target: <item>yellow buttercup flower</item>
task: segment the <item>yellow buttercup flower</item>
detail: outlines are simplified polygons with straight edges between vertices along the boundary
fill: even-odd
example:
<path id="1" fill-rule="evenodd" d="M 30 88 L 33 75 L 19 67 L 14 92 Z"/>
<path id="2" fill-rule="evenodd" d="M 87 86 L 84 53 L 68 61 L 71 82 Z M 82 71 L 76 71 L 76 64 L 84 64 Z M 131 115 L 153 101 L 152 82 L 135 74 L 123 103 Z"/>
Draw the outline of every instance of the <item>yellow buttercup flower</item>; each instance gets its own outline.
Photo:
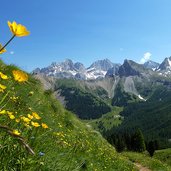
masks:
<path id="1" fill-rule="evenodd" d="M 24 122 L 29 123 L 31 120 L 29 118 L 22 116 L 21 118 Z"/>
<path id="2" fill-rule="evenodd" d="M 0 73 L 0 78 L 4 79 L 4 80 L 8 79 L 8 76 L 4 74 L 1 72 Z"/>
<path id="3" fill-rule="evenodd" d="M 1 84 L 0 83 L 0 88 L 4 90 L 5 88 L 6 90 L 6 86 Z"/>
<path id="4" fill-rule="evenodd" d="M 41 118 L 36 112 L 32 112 L 32 115 L 35 119 L 40 120 Z"/>
<path id="5" fill-rule="evenodd" d="M 1 109 L 0 114 L 6 114 L 8 112 L 6 110 L 2 110 Z"/>
<path id="6" fill-rule="evenodd" d="M 30 34 L 30 33 L 25 26 L 24 26 L 20 24 L 17 24 L 14 20 L 12 23 L 9 21 L 8 20 L 8 25 L 10 29 L 10 30 L 13 34 L 14 35 L 18 37 L 26 36 Z"/>
<path id="7" fill-rule="evenodd" d="M 33 119 L 33 116 L 29 114 L 27 115 L 29 119 Z"/>
<path id="8" fill-rule="evenodd" d="M 47 129 L 49 127 L 44 123 L 41 124 L 44 129 Z"/>
<path id="9" fill-rule="evenodd" d="M 13 119 L 11 120 L 15 119 L 15 116 L 11 114 L 12 115 L 8 115 L 10 119 Z"/>
<path id="10" fill-rule="evenodd" d="M 13 130 L 13 134 L 18 135 L 22 134 L 17 130 Z"/>
<path id="11" fill-rule="evenodd" d="M 5 51 L 6 53 L 6 49 L 4 48 L 3 47 L 0 43 L 0 54 L 4 53 Z M 2 50 L 2 48 L 3 48 L 3 49 Z"/>
<path id="12" fill-rule="evenodd" d="M 37 127 L 39 127 L 41 125 L 37 122 L 31 122 L 32 126 Z"/>
<path id="13" fill-rule="evenodd" d="M 22 82 L 24 82 L 28 80 L 28 75 L 25 73 L 21 71 L 17 70 L 14 70 L 12 71 L 15 81 Z"/>
<path id="14" fill-rule="evenodd" d="M 18 123 L 20 122 L 20 119 L 18 118 L 14 120 Z"/>
<path id="15" fill-rule="evenodd" d="M 26 128 L 31 128 L 29 124 L 25 123 L 24 122 L 24 126 L 28 127 Z"/>
<path id="16" fill-rule="evenodd" d="M 8 116 L 9 115 L 12 115 L 13 113 L 14 112 L 7 111 Z"/>
<path id="17" fill-rule="evenodd" d="M 1 84 L 0 85 L 0 92 L 4 92 L 4 91 L 6 88 L 6 86 Z"/>

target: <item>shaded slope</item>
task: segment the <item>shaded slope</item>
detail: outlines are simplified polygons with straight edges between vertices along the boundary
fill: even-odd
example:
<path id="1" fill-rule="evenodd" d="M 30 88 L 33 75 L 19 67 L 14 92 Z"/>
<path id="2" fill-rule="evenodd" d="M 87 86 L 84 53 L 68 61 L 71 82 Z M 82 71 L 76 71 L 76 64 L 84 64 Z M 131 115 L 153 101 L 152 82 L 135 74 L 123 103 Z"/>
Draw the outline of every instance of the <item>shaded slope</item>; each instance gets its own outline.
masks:
<path id="1" fill-rule="evenodd" d="M 66 104 L 66 108 L 71 111 L 75 113 L 82 119 L 92 119 L 101 117 L 102 115 L 103 114 L 108 112 L 111 111 L 111 108 L 106 102 L 96 95 L 94 94 L 103 95 L 106 93 L 107 93 L 104 89 L 100 88 L 90 92 L 88 88 L 86 91 L 86 88 L 82 88 L 78 82 L 74 80 L 69 80 L 63 79 L 65 80 L 57 80 L 56 83 L 55 87 L 55 91 L 60 91 L 60 95 L 65 97 Z"/>
<path id="2" fill-rule="evenodd" d="M 171 103 L 170 105 L 171 97 L 171 91 L 165 88 L 161 87 L 157 89 L 156 89 L 151 97 L 148 101 L 139 103 L 135 103 L 131 105 L 130 105 L 123 110 L 122 114 L 125 118 L 123 122 L 118 129 L 123 131 L 124 130 L 130 130 L 139 127 L 143 132 L 146 138 L 146 140 L 156 139 L 160 140 L 160 146 L 163 147 L 171 146 L 170 142 L 169 144 L 169 140 L 171 137 Z"/>

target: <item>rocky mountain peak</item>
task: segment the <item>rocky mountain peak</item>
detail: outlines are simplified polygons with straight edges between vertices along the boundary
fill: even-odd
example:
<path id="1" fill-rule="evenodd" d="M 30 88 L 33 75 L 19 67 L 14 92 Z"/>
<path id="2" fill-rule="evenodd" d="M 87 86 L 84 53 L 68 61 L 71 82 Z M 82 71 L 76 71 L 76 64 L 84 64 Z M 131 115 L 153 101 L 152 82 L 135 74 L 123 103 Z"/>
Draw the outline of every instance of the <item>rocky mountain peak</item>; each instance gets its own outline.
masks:
<path id="1" fill-rule="evenodd" d="M 166 57 L 168 58 L 165 58 L 163 62 L 159 65 L 158 70 L 163 70 L 161 71 L 166 70 L 171 70 L 171 57 Z"/>
<path id="2" fill-rule="evenodd" d="M 120 76 L 129 76 L 140 75 L 139 67 L 140 68 L 142 68 L 142 65 L 138 64 L 131 60 L 126 60 L 128 59 L 124 60 L 124 61 L 123 65 L 121 65 L 118 72 Z"/>
<path id="3" fill-rule="evenodd" d="M 146 68 L 150 69 L 154 70 L 153 71 L 157 69 L 158 68 L 160 64 L 156 62 L 150 60 L 146 62 L 142 65 Z"/>
<path id="4" fill-rule="evenodd" d="M 74 65 L 75 68 L 79 71 L 85 71 L 85 68 L 83 64 L 79 62 L 76 62 Z"/>
<path id="5" fill-rule="evenodd" d="M 114 65 L 109 59 L 105 59 L 103 60 L 99 60 L 94 62 L 88 69 L 93 68 L 100 70 L 107 71 L 108 69 L 113 67 Z"/>
<path id="6" fill-rule="evenodd" d="M 60 67 L 61 65 L 62 69 L 67 70 L 74 70 L 74 65 L 72 61 L 73 60 L 67 59 L 65 61 L 60 64 Z"/>
<path id="7" fill-rule="evenodd" d="M 53 62 L 50 66 L 40 69 L 38 68 L 33 71 L 33 74 L 44 74 L 47 76 L 53 76 L 57 78 L 71 78 L 84 80 L 88 80 L 101 79 L 105 77 L 110 77 L 117 76 L 121 77 L 126 76 L 124 77 L 131 76 L 142 76 L 147 77 L 155 72 L 160 75 L 166 76 L 170 76 L 171 78 L 171 57 L 167 57 L 159 66 L 159 64 L 153 61 L 149 61 L 143 64 L 139 64 L 131 60 L 126 59 L 122 65 L 114 63 L 112 63 L 109 59 L 99 60 L 92 63 L 90 67 L 86 68 L 85 68 L 83 64 L 79 62 L 73 63 L 73 61 L 69 59 L 67 59 L 63 62 L 59 63 Z"/>

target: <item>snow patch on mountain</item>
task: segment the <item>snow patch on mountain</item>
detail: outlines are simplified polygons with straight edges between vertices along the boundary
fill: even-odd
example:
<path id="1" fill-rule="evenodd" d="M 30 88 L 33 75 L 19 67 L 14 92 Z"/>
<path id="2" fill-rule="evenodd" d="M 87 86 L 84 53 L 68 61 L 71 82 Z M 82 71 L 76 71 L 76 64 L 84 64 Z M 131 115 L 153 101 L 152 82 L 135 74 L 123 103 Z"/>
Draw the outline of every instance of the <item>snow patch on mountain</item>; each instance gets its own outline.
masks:
<path id="1" fill-rule="evenodd" d="M 146 99 L 144 99 L 139 93 L 138 98 L 141 100 L 146 101 Z"/>
<path id="2" fill-rule="evenodd" d="M 171 60 L 169 58 L 167 59 L 168 61 L 169 67 L 168 65 L 169 69 L 171 66 Z"/>
<path id="3" fill-rule="evenodd" d="M 98 70 L 91 70 L 89 69 L 85 74 L 87 79 L 91 79 L 104 78 L 107 72 L 108 71 Z"/>

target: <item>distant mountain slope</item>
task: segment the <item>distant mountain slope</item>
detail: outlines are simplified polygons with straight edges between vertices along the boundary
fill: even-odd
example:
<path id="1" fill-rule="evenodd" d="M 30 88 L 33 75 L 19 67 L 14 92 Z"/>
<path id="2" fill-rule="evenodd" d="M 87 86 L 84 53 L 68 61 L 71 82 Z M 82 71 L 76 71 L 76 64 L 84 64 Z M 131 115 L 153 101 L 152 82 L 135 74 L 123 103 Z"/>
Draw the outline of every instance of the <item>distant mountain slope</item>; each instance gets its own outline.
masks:
<path id="1" fill-rule="evenodd" d="M 55 91 L 56 91 L 60 92 L 60 96 L 64 96 L 65 98 L 66 104 L 66 108 L 71 111 L 75 113 L 82 119 L 92 119 L 101 117 L 102 115 L 103 114 L 108 112 L 111 111 L 111 107 L 105 101 L 100 98 L 101 95 L 103 95 L 103 97 L 107 96 L 107 93 L 103 88 L 99 87 L 95 90 L 97 91 L 88 91 L 87 87 L 81 87 L 81 85 L 77 82 L 74 80 L 69 80 L 65 79 L 63 80 L 57 80 L 55 84 Z"/>
<path id="2" fill-rule="evenodd" d="M 118 130 L 122 131 L 126 131 L 134 129 L 138 127 L 142 130 L 147 140 L 155 140 L 155 139 L 160 141 L 160 147 L 162 148 L 170 146 L 171 148 L 170 138 L 171 140 L 171 91 L 166 88 L 162 87 L 159 87 L 154 90 L 152 95 L 147 102 L 135 103 L 130 105 L 125 108 L 121 114 L 125 119 L 124 120 L 118 129 Z"/>

